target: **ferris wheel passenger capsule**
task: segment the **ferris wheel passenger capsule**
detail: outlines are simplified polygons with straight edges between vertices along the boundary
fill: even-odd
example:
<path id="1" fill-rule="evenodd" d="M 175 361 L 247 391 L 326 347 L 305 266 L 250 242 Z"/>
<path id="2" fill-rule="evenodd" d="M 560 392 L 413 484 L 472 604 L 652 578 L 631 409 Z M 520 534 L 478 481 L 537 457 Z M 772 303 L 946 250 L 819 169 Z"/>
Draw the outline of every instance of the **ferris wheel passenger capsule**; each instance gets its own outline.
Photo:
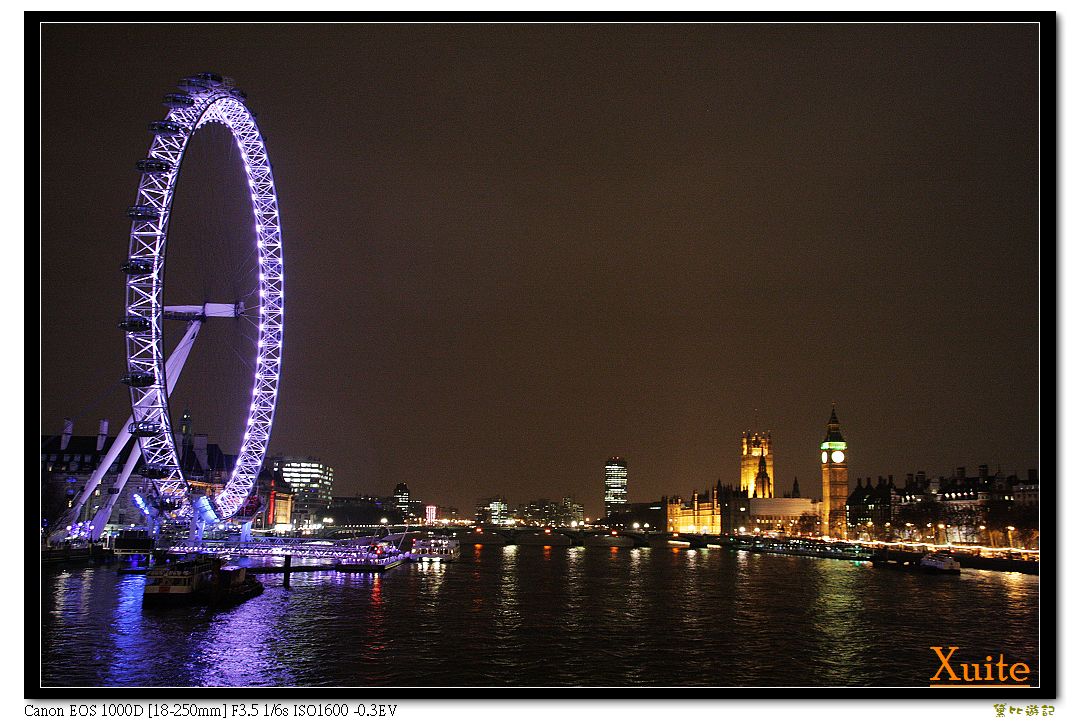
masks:
<path id="1" fill-rule="evenodd" d="M 150 274 L 153 270 L 153 260 L 148 258 L 131 258 L 121 265 L 121 270 L 126 274 L 130 276 L 135 275 L 143 275 Z"/>
<path id="2" fill-rule="evenodd" d="M 211 72 L 205 72 L 196 74 L 195 78 L 203 80 L 213 86 L 220 86 L 224 81 L 223 77 L 219 74 Z"/>
<path id="3" fill-rule="evenodd" d="M 153 385 L 156 377 L 151 373 L 144 371 L 133 371 L 125 374 L 121 378 L 121 382 L 126 385 L 136 388 L 145 388 Z"/>
<path id="4" fill-rule="evenodd" d="M 154 158 L 148 158 L 137 161 L 135 165 L 136 169 L 144 173 L 157 173 L 168 172 L 172 167 L 170 163 L 166 161 Z"/>
<path id="5" fill-rule="evenodd" d="M 150 320 L 142 316 L 132 315 L 127 315 L 118 323 L 118 327 L 128 333 L 143 333 L 149 331 L 151 327 Z"/>
<path id="6" fill-rule="evenodd" d="M 185 134 L 185 127 L 178 123 L 171 121 L 155 121 L 148 124 L 148 129 L 155 134 L 163 136 L 175 136 Z"/>
<path id="7" fill-rule="evenodd" d="M 195 100 L 186 92 L 180 93 L 170 93 L 165 95 L 162 102 L 168 107 L 173 108 L 184 108 L 191 107 L 195 104 Z"/>
<path id="8" fill-rule="evenodd" d="M 180 80 L 177 84 L 178 88 L 194 93 L 200 93 L 208 91 L 212 86 L 210 82 L 199 77 L 188 77 Z"/>
<path id="9" fill-rule="evenodd" d="M 160 214 L 157 208 L 151 206 L 139 205 L 128 207 L 126 214 L 134 221 L 153 221 L 158 219 Z"/>
<path id="10" fill-rule="evenodd" d="M 160 431 L 160 425 L 151 421 L 134 421 L 129 426 L 128 430 L 131 435 L 138 438 L 152 437 L 157 435 Z"/>

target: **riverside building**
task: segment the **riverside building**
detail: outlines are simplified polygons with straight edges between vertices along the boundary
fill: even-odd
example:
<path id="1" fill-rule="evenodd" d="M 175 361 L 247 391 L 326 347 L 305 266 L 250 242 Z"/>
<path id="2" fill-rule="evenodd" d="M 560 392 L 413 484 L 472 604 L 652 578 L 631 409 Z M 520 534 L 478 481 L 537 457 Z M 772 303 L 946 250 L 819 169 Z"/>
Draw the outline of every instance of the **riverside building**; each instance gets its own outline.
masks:
<path id="1" fill-rule="evenodd" d="M 620 457 L 616 456 L 610 458 L 605 467 L 605 492 L 604 501 L 605 513 L 609 517 L 618 513 L 627 503 L 628 468 L 626 461 Z"/>

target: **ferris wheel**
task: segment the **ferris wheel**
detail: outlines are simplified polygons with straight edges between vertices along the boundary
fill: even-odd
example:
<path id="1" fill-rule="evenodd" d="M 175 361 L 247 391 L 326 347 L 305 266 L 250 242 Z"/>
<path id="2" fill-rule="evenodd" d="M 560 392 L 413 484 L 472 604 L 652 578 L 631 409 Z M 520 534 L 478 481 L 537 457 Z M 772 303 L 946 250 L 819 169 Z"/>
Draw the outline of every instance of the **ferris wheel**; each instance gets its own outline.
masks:
<path id="1" fill-rule="evenodd" d="M 165 119 L 148 124 L 153 137 L 146 157 L 135 164 L 141 175 L 135 203 L 126 210 L 131 222 L 128 256 L 122 268 L 125 275 L 126 309 L 119 326 L 125 335 L 127 368 L 121 380 L 130 389 L 131 415 L 88 483 L 59 528 L 74 536 L 71 524 L 132 436 L 137 440 L 122 471 L 113 483 L 104 502 L 81 535 L 99 537 L 129 476 L 141 457 L 144 477 L 152 483 L 148 497 L 135 496 L 140 509 L 155 520 L 184 517 L 207 523 L 229 520 L 239 513 L 255 487 L 266 454 L 275 412 L 281 365 L 284 307 L 284 280 L 278 203 L 271 163 L 253 113 L 246 107 L 246 95 L 229 79 L 209 72 L 185 78 L 162 100 L 169 109 Z M 250 193 L 252 214 L 250 242 L 257 267 L 257 302 L 206 302 L 200 305 L 164 305 L 166 255 L 173 199 L 190 139 L 212 122 L 227 127 L 239 152 Z M 181 457 L 170 420 L 169 398 L 200 329 L 209 318 L 234 318 L 243 316 L 255 321 L 258 331 L 250 398 L 239 452 L 224 488 L 213 498 L 203 493 L 193 493 L 181 467 Z M 183 337 L 166 358 L 163 328 L 167 321 L 187 323 Z"/>

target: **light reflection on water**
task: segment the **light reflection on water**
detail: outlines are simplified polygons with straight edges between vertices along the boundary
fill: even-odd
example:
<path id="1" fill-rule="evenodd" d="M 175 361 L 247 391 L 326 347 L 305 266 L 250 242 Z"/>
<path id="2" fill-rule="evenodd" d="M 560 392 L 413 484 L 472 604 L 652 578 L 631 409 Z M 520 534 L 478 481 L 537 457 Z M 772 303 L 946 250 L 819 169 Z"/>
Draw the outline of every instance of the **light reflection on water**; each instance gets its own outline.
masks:
<path id="1" fill-rule="evenodd" d="M 929 645 L 959 645 L 973 657 L 1001 652 L 1037 668 L 1037 577 L 968 570 L 961 577 L 929 576 L 875 569 L 868 564 L 711 549 L 466 546 L 458 564 L 410 564 L 379 574 L 295 573 L 287 590 L 280 575 L 263 576 L 264 594 L 225 610 L 142 608 L 143 576 L 119 575 L 110 567 L 46 573 L 42 588 L 43 677 L 46 685 L 308 686 L 451 685 L 924 685 L 936 669 Z"/>

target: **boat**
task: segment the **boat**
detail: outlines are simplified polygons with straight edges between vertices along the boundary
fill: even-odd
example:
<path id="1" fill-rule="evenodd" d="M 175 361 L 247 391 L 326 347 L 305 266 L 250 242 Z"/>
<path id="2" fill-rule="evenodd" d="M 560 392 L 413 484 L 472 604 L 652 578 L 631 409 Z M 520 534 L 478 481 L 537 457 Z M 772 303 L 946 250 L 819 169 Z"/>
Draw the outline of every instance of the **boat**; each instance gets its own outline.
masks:
<path id="1" fill-rule="evenodd" d="M 373 544 L 341 558 L 334 565 L 334 570 L 341 572 L 351 572 L 380 573 L 402 564 L 409 558 L 409 554 L 389 544 Z"/>
<path id="2" fill-rule="evenodd" d="M 454 562 L 461 556 L 461 548 L 458 540 L 446 538 L 428 538 L 426 539 L 415 539 L 408 555 L 411 560 L 415 562 L 425 561 L 444 562 Z"/>
<path id="3" fill-rule="evenodd" d="M 208 600 L 210 605 L 218 606 L 229 605 L 240 602 L 261 594 L 264 589 L 263 585 L 259 580 L 247 575 L 246 568 L 233 565 L 220 567 L 218 582 L 210 594 Z"/>
<path id="4" fill-rule="evenodd" d="M 751 539 L 740 537 L 734 547 L 756 553 L 769 553 L 855 561 L 872 561 L 874 557 L 873 549 L 856 543 L 787 537 L 776 538 L 758 537 Z"/>
<path id="5" fill-rule="evenodd" d="M 961 570 L 960 563 L 951 555 L 944 553 L 928 553 L 919 560 L 919 570 L 927 573 L 944 574 L 960 574 Z"/>
<path id="6" fill-rule="evenodd" d="M 164 604 L 197 605 L 219 605 L 239 602 L 260 594 L 264 590 L 261 582 L 247 575 L 245 569 L 237 566 L 223 566 L 221 559 L 203 554 L 197 554 L 193 557 L 176 562 L 154 565 L 147 570 L 143 596 L 144 605 Z"/>

